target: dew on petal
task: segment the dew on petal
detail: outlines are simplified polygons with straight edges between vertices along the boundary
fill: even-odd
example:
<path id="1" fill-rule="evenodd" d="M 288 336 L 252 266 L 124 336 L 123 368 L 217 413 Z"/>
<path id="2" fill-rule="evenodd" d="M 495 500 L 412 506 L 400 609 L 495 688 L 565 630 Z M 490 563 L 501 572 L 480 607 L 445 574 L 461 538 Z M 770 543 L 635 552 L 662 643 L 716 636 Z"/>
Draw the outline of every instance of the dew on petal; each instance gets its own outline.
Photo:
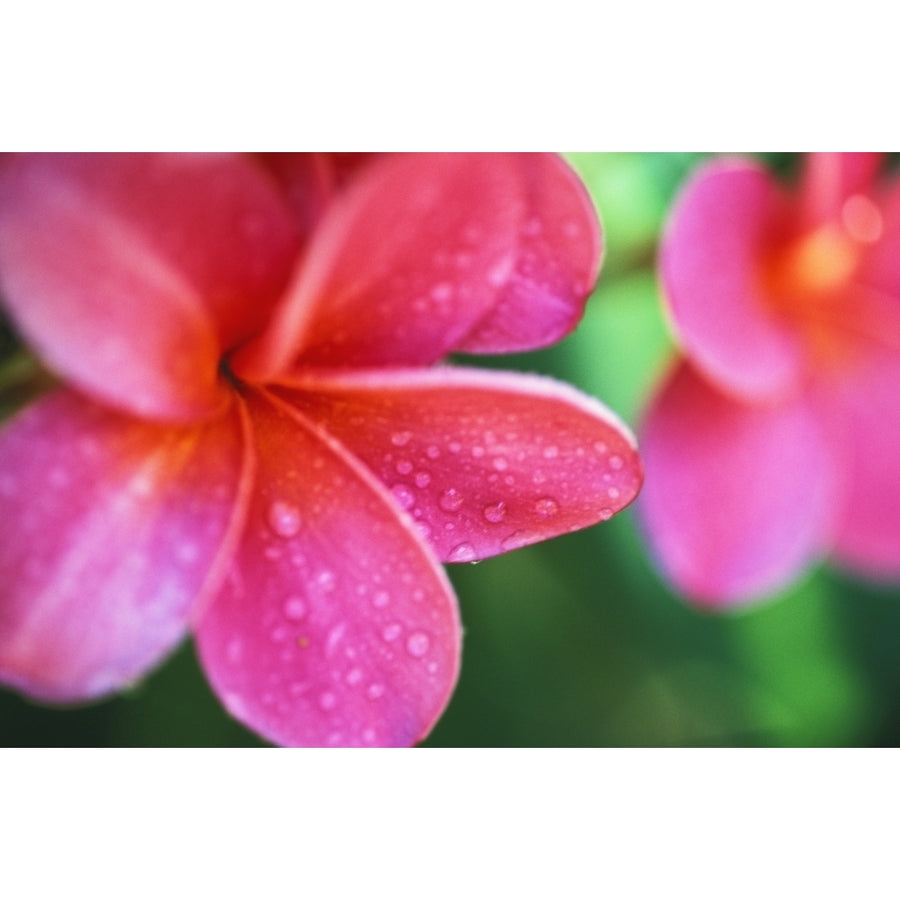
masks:
<path id="1" fill-rule="evenodd" d="M 467 542 L 463 542 L 452 548 L 447 558 L 449 562 L 470 562 L 476 559 L 477 554 L 473 546 Z"/>
<path id="2" fill-rule="evenodd" d="M 607 521 L 612 518 L 613 514 L 613 510 L 607 507 L 603 507 L 599 512 L 599 516 L 602 521 Z"/>
<path id="3" fill-rule="evenodd" d="M 421 471 L 415 474 L 414 481 L 417 487 L 424 488 L 430 484 L 431 480 L 431 475 L 427 472 Z"/>
<path id="4" fill-rule="evenodd" d="M 508 467 L 508 462 L 506 458 L 502 456 L 495 456 L 492 461 L 493 468 L 499 471 L 505 471 Z"/>
<path id="5" fill-rule="evenodd" d="M 230 640 L 226 646 L 226 658 L 228 662 L 234 665 L 238 664 L 243 659 L 243 642 L 241 638 L 237 637 Z"/>
<path id="6" fill-rule="evenodd" d="M 387 642 L 393 642 L 399 637 L 402 632 L 402 626 L 398 623 L 391 623 L 382 629 L 382 637 Z"/>
<path id="7" fill-rule="evenodd" d="M 488 522 L 495 523 L 502 522 L 506 515 L 506 504 L 502 501 L 485 506 L 482 512 L 484 517 Z"/>
<path id="8" fill-rule="evenodd" d="M 395 467 L 397 472 L 402 475 L 407 475 L 411 473 L 413 468 L 413 464 L 407 460 L 398 461 Z"/>
<path id="9" fill-rule="evenodd" d="M 543 457 L 546 459 L 554 459 L 558 457 L 559 452 L 558 447 L 554 445 L 551 445 L 546 447 L 543 451 Z"/>
<path id="10" fill-rule="evenodd" d="M 355 685 L 361 682 L 364 676 L 363 672 L 359 667 L 354 667 L 348 671 L 345 677 L 345 682 L 351 686 Z"/>
<path id="11" fill-rule="evenodd" d="M 448 512 L 455 512 L 463 505 L 463 496 L 458 490 L 451 488 L 442 493 L 439 499 L 439 504 L 442 509 Z"/>
<path id="12" fill-rule="evenodd" d="M 621 456 L 617 455 L 613 455 L 609 457 L 608 463 L 610 468 L 614 470 L 619 470 L 623 468 L 624 462 Z"/>
<path id="13" fill-rule="evenodd" d="M 397 484 L 391 487 L 391 492 L 403 510 L 409 510 L 415 503 L 415 498 L 410 488 L 403 484 Z"/>
<path id="14" fill-rule="evenodd" d="M 421 658 L 428 652 L 430 645 L 430 638 L 423 632 L 414 632 L 407 637 L 406 646 L 406 650 L 409 655 L 415 658 Z"/>
<path id="15" fill-rule="evenodd" d="M 319 588 L 324 591 L 329 592 L 333 590 L 336 583 L 336 579 L 334 573 L 329 570 L 322 570 L 316 577 L 315 581 Z"/>
<path id="16" fill-rule="evenodd" d="M 326 712 L 334 709 L 337 703 L 337 698 L 333 693 L 326 691 L 321 694 L 318 699 L 318 703 L 321 710 Z"/>
<path id="17" fill-rule="evenodd" d="M 366 692 L 367 697 L 371 700 L 376 700 L 380 698 L 384 695 L 385 689 L 382 684 L 375 682 L 369 685 Z"/>
<path id="18" fill-rule="evenodd" d="M 618 488 L 613 486 L 608 488 L 607 493 L 609 499 L 614 500 L 618 499 L 620 496 L 620 492 Z"/>
<path id="19" fill-rule="evenodd" d="M 439 448 L 435 445 L 431 445 L 426 448 L 425 454 L 428 458 L 433 460 L 438 458 L 440 456 L 440 452 Z"/>
<path id="20" fill-rule="evenodd" d="M 374 593 L 371 601 L 373 606 L 377 608 L 382 609 L 389 605 L 390 600 L 390 596 L 387 591 L 379 590 Z"/>
<path id="21" fill-rule="evenodd" d="M 534 507 L 536 513 L 543 518 L 549 518 L 557 514 L 559 510 L 559 506 L 556 500 L 550 497 L 542 497 L 535 502 Z"/>
<path id="22" fill-rule="evenodd" d="M 299 532 L 301 525 L 301 519 L 299 511 L 294 505 L 281 501 L 275 501 L 270 505 L 268 516 L 269 525 L 278 536 L 285 538 L 293 537 Z"/>
<path id="23" fill-rule="evenodd" d="M 394 433 L 391 438 L 392 444 L 397 447 L 401 447 L 406 445 L 412 437 L 412 433 L 409 431 L 400 431 Z"/>

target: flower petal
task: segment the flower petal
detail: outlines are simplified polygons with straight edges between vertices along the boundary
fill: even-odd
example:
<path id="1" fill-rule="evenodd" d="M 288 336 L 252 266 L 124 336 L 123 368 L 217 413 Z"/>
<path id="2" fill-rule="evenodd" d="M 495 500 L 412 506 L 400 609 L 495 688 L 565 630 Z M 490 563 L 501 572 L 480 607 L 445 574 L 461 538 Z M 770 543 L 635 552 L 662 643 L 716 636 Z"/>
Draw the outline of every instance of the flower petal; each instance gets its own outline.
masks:
<path id="1" fill-rule="evenodd" d="M 32 696 L 49 701 L 82 701 L 122 688 L 160 661 L 184 635 L 190 610 L 214 584 L 235 525 L 236 499 L 243 476 L 240 425 L 234 414 L 194 429 L 151 426 L 116 414 L 64 389 L 35 402 L 0 431 L 0 493 L 6 525 L 0 552 L 0 679 Z"/>
<path id="2" fill-rule="evenodd" d="M 683 191 L 672 212 L 661 246 L 661 269 L 663 282 L 675 326 L 688 357 L 711 379 L 725 389 L 750 398 L 778 395 L 794 387 L 802 376 L 805 359 L 800 335 L 770 309 L 762 279 L 763 258 L 771 240 L 777 240 L 784 215 L 783 200 L 771 176 L 757 165 L 733 161 L 716 161 L 701 169 Z"/>
<path id="3" fill-rule="evenodd" d="M 858 360 L 856 367 L 843 373 L 842 384 L 825 394 L 835 418 L 851 448 L 845 471 L 848 493 L 845 513 L 839 524 L 834 555 L 836 559 L 871 577 L 900 578 L 900 425 L 900 409 L 897 386 L 900 382 L 900 353 L 870 347 L 868 355 Z"/>
<path id="4" fill-rule="evenodd" d="M 454 594 L 437 561 L 370 474 L 331 440 L 283 402 L 251 394 L 247 403 L 256 437 L 258 476 L 247 528 L 224 589 L 201 621 L 197 634 L 201 661 L 218 696 L 236 718 L 271 741 L 285 745 L 407 745 L 424 738 L 446 705 L 459 672 L 460 628 Z"/>
<path id="5" fill-rule="evenodd" d="M 19 327 L 52 369 L 93 395 L 142 416 L 185 421 L 211 413 L 225 401 L 218 377 L 220 352 L 258 330 L 287 281 L 298 247 L 295 225 L 272 180 L 246 158 L 222 156 L 143 154 L 23 155 L 9 159 L 0 171 L 0 276 L 5 297 Z"/>
<path id="6" fill-rule="evenodd" d="M 596 274 L 597 237 L 593 214 L 575 177 L 563 164 L 536 158 L 497 154 L 414 154 L 376 159 L 366 164 L 331 208 L 314 238 L 306 260 L 267 334 L 235 356 L 234 371 L 251 380 L 268 380 L 290 368 L 300 357 L 303 365 L 362 366 L 431 364 L 456 348 L 504 350 L 550 342 L 573 325 Z"/>
<path id="7" fill-rule="evenodd" d="M 426 370 L 374 370 L 362 373 L 315 373 L 294 381 L 286 396 L 366 464 L 391 491 L 444 561 L 468 561 L 494 555 L 606 520 L 633 500 L 642 480 L 641 466 L 630 432 L 606 407 L 565 385 L 542 377 L 443 367 Z"/>
<path id="8" fill-rule="evenodd" d="M 500 290 L 497 304 L 457 350 L 475 353 L 504 353 L 528 350 L 549 345 L 569 333 L 581 318 L 586 300 L 597 280 L 602 256 L 602 239 L 599 222 L 591 199 L 577 175 L 561 158 L 553 154 L 523 154 L 514 158 L 525 200 L 516 261 L 506 285 Z"/>
<path id="9" fill-rule="evenodd" d="M 854 194 L 869 195 L 873 187 L 876 175 L 884 157 L 884 153 L 807 153 L 804 158 L 804 167 L 800 191 L 804 227 L 811 228 L 829 221 L 840 220 L 847 200 Z"/>
<path id="10" fill-rule="evenodd" d="M 676 587 L 702 606 L 730 606 L 771 592 L 798 574 L 824 548 L 831 535 L 839 488 L 829 447 L 812 411 L 800 402 L 753 406 L 741 404 L 718 392 L 687 364 L 681 363 L 663 386 L 647 414 L 640 434 L 647 481 L 637 508 L 660 564 Z"/>

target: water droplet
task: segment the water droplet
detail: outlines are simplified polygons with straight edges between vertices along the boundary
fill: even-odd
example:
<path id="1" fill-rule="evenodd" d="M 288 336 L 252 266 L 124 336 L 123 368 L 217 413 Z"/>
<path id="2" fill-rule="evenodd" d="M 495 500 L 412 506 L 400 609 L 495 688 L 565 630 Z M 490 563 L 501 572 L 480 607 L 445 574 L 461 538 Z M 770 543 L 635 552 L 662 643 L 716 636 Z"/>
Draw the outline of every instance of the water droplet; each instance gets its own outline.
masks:
<path id="1" fill-rule="evenodd" d="M 480 446 L 473 446 L 471 450 L 471 455 L 475 458 L 479 458 L 483 457 L 485 453 L 485 449 Z"/>
<path id="2" fill-rule="evenodd" d="M 301 519 L 299 511 L 294 505 L 281 501 L 275 501 L 270 505 L 268 516 L 269 525 L 276 534 L 284 538 L 294 537 L 299 531 L 301 526 Z"/>
<path id="3" fill-rule="evenodd" d="M 612 500 L 618 499 L 620 496 L 620 492 L 618 488 L 614 487 L 609 487 L 607 491 L 608 497 Z"/>
<path id="4" fill-rule="evenodd" d="M 605 455 L 608 451 L 608 447 L 606 443 L 601 441 L 599 441 L 594 444 L 594 448 L 597 453 L 601 455 Z"/>
<path id="5" fill-rule="evenodd" d="M 624 462 L 621 456 L 617 455 L 610 456 L 608 461 L 609 467 L 615 470 L 619 470 L 624 466 Z"/>
<path id="6" fill-rule="evenodd" d="M 432 535 L 432 531 L 431 527 L 427 523 L 419 521 L 415 523 L 418 530 L 421 535 L 425 540 L 429 540 Z"/>
<path id="7" fill-rule="evenodd" d="M 508 467 L 508 462 L 505 457 L 497 456 L 493 458 L 492 464 L 494 468 L 498 471 L 505 471 Z"/>
<path id="8" fill-rule="evenodd" d="M 271 631 L 270 636 L 271 640 L 276 643 L 285 641 L 289 637 L 290 633 L 287 627 L 283 626 L 277 626 Z"/>
<path id="9" fill-rule="evenodd" d="M 599 516 L 601 521 L 607 521 L 612 518 L 613 512 L 611 508 L 605 507 L 599 511 Z"/>
<path id="10" fill-rule="evenodd" d="M 324 591 L 330 591 L 334 589 L 336 582 L 335 574 L 329 570 L 323 570 L 317 575 L 315 580 L 317 585 Z"/>
<path id="11" fill-rule="evenodd" d="M 557 457 L 559 452 L 557 447 L 554 445 L 550 445 L 543 450 L 543 457 L 546 459 L 553 459 Z"/>
<path id="12" fill-rule="evenodd" d="M 302 598 L 297 596 L 291 596 L 285 602 L 283 606 L 283 612 L 286 618 L 290 620 L 297 621 L 302 620 L 305 616 L 307 612 L 306 604 Z"/>
<path id="13" fill-rule="evenodd" d="M 456 454 L 460 452 L 462 448 L 461 442 L 456 441 L 451 441 L 448 445 L 448 450 L 452 453 Z"/>
<path id="14" fill-rule="evenodd" d="M 371 601 L 373 606 L 380 609 L 385 608 L 390 603 L 390 596 L 387 591 L 379 590 L 373 596 Z"/>
<path id="15" fill-rule="evenodd" d="M 451 488 L 441 494 L 439 500 L 439 504 L 442 509 L 448 512 L 455 512 L 463 505 L 463 497 L 458 490 Z"/>
<path id="16" fill-rule="evenodd" d="M 342 623 L 333 627 L 329 632 L 326 643 L 325 651 L 327 656 L 331 656 L 334 652 L 338 644 L 343 637 L 346 630 L 346 625 Z"/>
<path id="17" fill-rule="evenodd" d="M 435 445 L 430 445 L 425 451 L 428 458 L 433 460 L 438 458 L 440 456 L 440 452 L 439 448 Z"/>
<path id="18" fill-rule="evenodd" d="M 472 562 L 476 557 L 476 552 L 473 546 L 466 541 L 455 546 L 449 553 L 447 558 L 448 562 Z"/>
<path id="19" fill-rule="evenodd" d="M 530 533 L 525 531 L 515 531 L 501 541 L 501 546 L 503 550 L 508 551 L 518 549 L 534 541 L 534 539 Z"/>
<path id="20" fill-rule="evenodd" d="M 400 431 L 393 434 L 391 438 L 391 441 L 394 446 L 401 447 L 407 444 L 412 436 L 411 431 Z"/>
<path id="21" fill-rule="evenodd" d="M 337 697 L 332 693 L 327 691 L 320 694 L 318 701 L 320 709 L 326 712 L 334 709 L 337 703 Z"/>
<path id="22" fill-rule="evenodd" d="M 373 728 L 366 728 L 362 733 L 362 738 L 363 742 L 370 745 L 375 743 L 377 735 Z"/>
<path id="23" fill-rule="evenodd" d="M 488 522 L 495 523 L 502 522 L 506 515 L 506 504 L 502 501 L 484 507 L 483 512 L 483 516 Z"/>
<path id="24" fill-rule="evenodd" d="M 376 700 L 383 696 L 385 689 L 383 685 L 379 683 L 371 683 L 368 687 L 366 692 L 367 696 L 370 700 Z"/>
<path id="25" fill-rule="evenodd" d="M 431 477 L 429 473 L 424 471 L 421 471 L 415 474 L 414 480 L 417 487 L 424 488 L 428 486 L 431 481 Z"/>
<path id="26" fill-rule="evenodd" d="M 407 510 L 411 508 L 415 502 L 415 498 L 410 488 L 403 484 L 397 484 L 391 487 L 392 493 L 402 509 Z"/>
<path id="27" fill-rule="evenodd" d="M 351 686 L 358 684 L 363 678 L 364 673 L 360 668 L 356 667 L 348 671 L 345 677 L 346 683 Z"/>
<path id="28" fill-rule="evenodd" d="M 430 638 L 423 632 L 414 632 L 407 637 L 406 646 L 407 653 L 411 656 L 417 658 L 421 658 L 427 653 L 430 646 Z"/>
<path id="29" fill-rule="evenodd" d="M 398 623 L 391 623 L 382 629 L 382 636 L 385 641 L 391 642 L 397 639 L 402 632 L 402 626 Z"/>
<path id="30" fill-rule="evenodd" d="M 535 512 L 540 516 L 544 518 L 548 518 L 557 514 L 559 510 L 559 506 L 556 500 L 550 497 L 544 497 L 537 500 L 534 505 Z"/>
<path id="31" fill-rule="evenodd" d="M 413 468 L 413 464 L 407 460 L 400 460 L 396 465 L 396 470 L 399 474 L 403 475 L 407 475 L 411 472 Z"/>

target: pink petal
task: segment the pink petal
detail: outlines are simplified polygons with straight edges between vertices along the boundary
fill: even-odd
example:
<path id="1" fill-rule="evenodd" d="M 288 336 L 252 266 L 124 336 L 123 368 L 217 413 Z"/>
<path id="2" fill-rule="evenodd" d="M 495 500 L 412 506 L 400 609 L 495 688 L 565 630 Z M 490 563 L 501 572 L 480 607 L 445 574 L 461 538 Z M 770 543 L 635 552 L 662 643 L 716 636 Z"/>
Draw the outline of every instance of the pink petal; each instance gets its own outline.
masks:
<path id="1" fill-rule="evenodd" d="M 733 606 L 775 590 L 789 581 L 816 557 L 830 538 L 839 489 L 830 450 L 813 413 L 801 402 L 754 406 L 741 404 L 716 391 L 687 364 L 681 364 L 666 382 L 648 412 L 640 435 L 647 480 L 637 509 L 662 567 L 676 587 L 702 606 Z"/>
<path id="2" fill-rule="evenodd" d="M 551 341 L 572 324 L 595 275 L 597 240 L 584 198 L 568 170 L 544 160 L 497 154 L 416 154 L 378 159 L 366 164 L 334 204 L 313 239 L 304 265 L 265 337 L 239 352 L 233 363 L 235 372 L 249 380 L 266 381 L 290 368 L 298 360 L 306 365 L 375 366 L 390 364 L 430 364 L 471 340 L 471 347 L 507 348 Z M 545 238 L 536 232 L 545 227 Z"/>
<path id="3" fill-rule="evenodd" d="M 869 347 L 867 357 L 860 357 L 855 368 L 845 372 L 842 384 L 825 394 L 837 423 L 851 447 L 850 457 L 845 461 L 845 473 L 849 494 L 844 515 L 840 522 L 834 554 L 838 560 L 859 571 L 876 577 L 897 578 L 900 574 L 900 404 L 897 399 L 900 382 L 900 352 Z"/>
<path id="4" fill-rule="evenodd" d="M 874 185 L 875 178 L 884 157 L 884 153 L 810 153 L 805 156 L 803 176 L 801 184 L 801 203 L 804 227 L 812 228 L 829 221 L 839 220 L 846 201 L 854 194 L 869 195 Z"/>
<path id="5" fill-rule="evenodd" d="M 372 476 L 331 439 L 282 402 L 253 394 L 247 401 L 256 437 L 259 471 L 247 528 L 225 587 L 199 624 L 198 645 L 203 665 L 217 694 L 235 717 L 273 742 L 285 745 L 407 745 L 423 739 L 446 705 L 459 672 L 460 630 L 454 594 L 437 561 Z"/>
<path id="6" fill-rule="evenodd" d="M 220 575 L 235 521 L 236 499 L 242 477 L 240 421 L 233 414 L 203 427 L 181 429 L 152 426 L 118 415 L 64 390 L 41 399 L 10 422 L 0 434 L 0 484 L 5 528 L 0 554 L 0 679 L 32 696 L 51 701 L 86 700 L 123 687 L 157 664 L 183 637 L 189 612 Z"/>
<path id="7" fill-rule="evenodd" d="M 4 295 L 19 327 L 50 367 L 91 394 L 143 416 L 182 420 L 208 414 L 224 402 L 217 371 L 221 352 L 258 330 L 284 287 L 298 247 L 295 225 L 272 180 L 245 158 L 226 156 L 90 155 L 24 155 L 11 158 L 0 170 L 0 272 Z"/>
<path id="8" fill-rule="evenodd" d="M 322 153 L 262 153 L 256 155 L 256 161 L 267 171 L 277 184 L 284 200 L 290 208 L 304 243 L 311 234 L 336 191 L 337 177 L 330 160 Z"/>
<path id="9" fill-rule="evenodd" d="M 785 214 L 783 200 L 770 174 L 753 164 L 719 160 L 704 167 L 686 187 L 675 206 L 662 242 L 661 259 L 662 278 L 677 332 L 691 361 L 722 388 L 751 398 L 769 396 L 791 390 L 801 378 L 805 361 L 801 337 L 773 313 L 763 280 L 763 261 L 771 242 L 779 240 Z"/>
<path id="10" fill-rule="evenodd" d="M 289 400 L 342 443 L 380 478 L 444 561 L 467 561 L 494 555 L 606 520 L 633 500 L 641 484 L 641 465 L 629 430 L 603 405 L 565 385 L 546 378 L 445 367 L 427 370 L 379 370 L 344 375 L 316 373 L 294 381 Z"/>
<path id="11" fill-rule="evenodd" d="M 503 353 L 527 350 L 548 345 L 568 334 L 581 318 L 586 300 L 597 280 L 602 254 L 602 236 L 593 203 L 579 178 L 561 158 L 552 154 L 524 154 L 515 158 L 525 199 L 516 263 L 507 283 L 501 290 L 497 304 L 458 349 L 475 353 Z"/>

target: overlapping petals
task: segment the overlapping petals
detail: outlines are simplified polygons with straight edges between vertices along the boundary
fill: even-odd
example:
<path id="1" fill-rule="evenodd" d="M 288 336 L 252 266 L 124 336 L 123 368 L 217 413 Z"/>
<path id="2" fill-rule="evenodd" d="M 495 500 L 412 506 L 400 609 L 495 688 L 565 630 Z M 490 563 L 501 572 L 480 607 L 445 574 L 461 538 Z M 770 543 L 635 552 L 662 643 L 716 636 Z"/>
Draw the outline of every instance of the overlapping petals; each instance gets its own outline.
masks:
<path id="1" fill-rule="evenodd" d="M 17 325 L 61 378 L 71 384 L 20 415 L 0 433 L 4 511 L 15 526 L 0 549 L 0 678 L 43 700 L 91 699 L 133 681 L 159 661 L 191 627 L 211 684 L 234 716 L 273 742 L 309 745 L 393 745 L 414 743 L 427 734 L 449 699 L 459 671 L 460 631 L 456 601 L 439 561 L 480 558 L 604 520 L 634 499 L 642 474 L 631 434 L 602 404 L 550 380 L 432 366 L 454 351 L 499 352 L 549 344 L 575 325 L 598 272 L 602 244 L 596 214 L 575 175 L 555 156 L 432 155 L 333 160 L 314 156 L 15 157 L 0 170 L 0 282 Z"/>
<path id="2" fill-rule="evenodd" d="M 876 578 L 900 576 L 900 468 L 900 426 L 895 399 L 900 366 L 900 204 L 897 187 L 874 180 L 881 160 L 876 154 L 819 154 L 810 157 L 794 194 L 782 189 L 760 165 L 732 160 L 710 163 L 690 181 L 674 209 L 661 252 L 663 282 L 684 356 L 659 389 L 646 414 L 641 434 L 649 479 L 641 516 L 664 572 L 691 598 L 706 605 L 729 605 L 761 597 L 789 582 L 809 563 L 826 553 Z"/>
<path id="3" fill-rule="evenodd" d="M 247 400 L 257 457 L 257 477 L 248 519 L 225 586 L 198 628 L 199 651 L 209 679 L 231 714 L 276 743 L 306 745 L 407 745 L 423 738 L 449 699 L 459 671 L 460 631 L 456 601 L 445 574 L 387 492 L 345 448 L 287 405 L 254 395 Z"/>
<path id="4" fill-rule="evenodd" d="M 258 331 L 287 281 L 299 246 L 297 230 L 271 180 L 252 162 L 241 157 L 145 155 L 48 155 L 13 156 L 0 170 L 0 287 L 18 326 L 49 366 L 65 379 L 95 397 L 141 417 L 189 421 L 216 412 L 226 400 L 218 375 L 221 352 Z"/>
<path id="5" fill-rule="evenodd" d="M 242 494 L 247 479 L 240 422 L 233 411 L 208 424 L 190 428 L 164 427 L 125 416 L 65 389 L 46 396 L 16 417 L 0 434 L 0 493 L 4 514 L 4 538 L 0 543 L 0 678 L 40 699 L 62 701 L 90 699 L 130 683 L 165 656 L 185 635 L 192 610 L 221 583 L 222 569 L 241 521 Z"/>

